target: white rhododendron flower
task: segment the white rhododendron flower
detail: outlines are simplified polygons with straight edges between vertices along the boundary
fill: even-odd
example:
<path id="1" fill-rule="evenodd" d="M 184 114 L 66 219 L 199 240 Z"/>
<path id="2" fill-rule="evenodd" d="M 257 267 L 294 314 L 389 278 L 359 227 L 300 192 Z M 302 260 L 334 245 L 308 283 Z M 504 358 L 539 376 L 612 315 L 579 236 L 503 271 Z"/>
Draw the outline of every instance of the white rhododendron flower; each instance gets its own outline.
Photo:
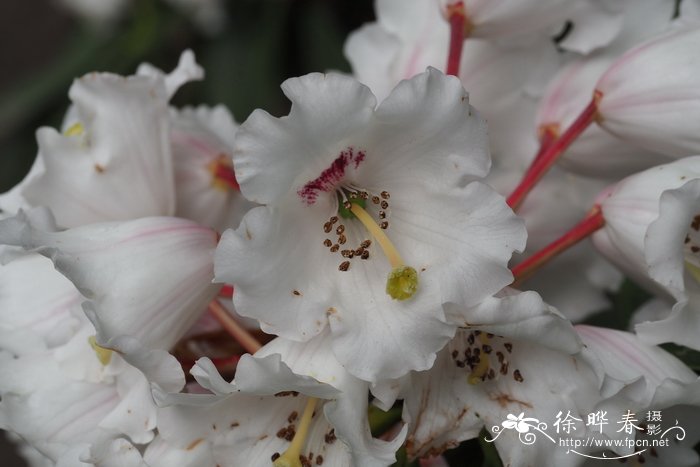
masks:
<path id="1" fill-rule="evenodd" d="M 58 270 L 69 278 L 87 300 L 83 306 L 98 331 L 98 342 L 105 346 L 112 338 L 124 335 L 136 337 L 151 348 L 169 349 L 199 317 L 220 287 L 212 283 L 213 275 L 213 258 L 217 237 L 214 231 L 186 220 L 175 218 L 146 218 L 123 222 L 93 224 L 64 231 L 37 226 L 33 219 L 37 215 L 20 213 L 17 217 L 0 221 L 0 240 L 38 252 L 50 258 Z"/>
<path id="2" fill-rule="evenodd" d="M 34 340 L 39 337 L 45 346 L 51 348 L 66 343 L 81 326 L 82 310 L 81 305 L 83 298 L 70 281 L 55 270 L 50 260 L 37 254 L 26 254 L 0 266 L 0 348 L 7 350 L 21 348 L 35 344 Z M 5 259 L 0 252 L 0 263 Z"/>
<path id="3" fill-rule="evenodd" d="M 655 343 L 674 342 L 694 348 L 700 348 L 697 336 L 700 329 L 700 263 L 698 259 L 700 248 L 698 206 L 700 197 L 700 155 L 653 168 L 627 178 L 602 195 L 601 204 L 607 225 L 593 236 L 594 243 L 599 250 L 628 274 L 653 291 L 668 299 L 673 298 L 676 302 L 671 314 L 661 321 L 641 324 L 637 328 L 641 335 Z"/>
<path id="4" fill-rule="evenodd" d="M 636 146 L 678 158 L 700 153 L 700 138 L 693 123 L 700 118 L 700 88 L 698 84 L 700 66 L 693 53 L 700 45 L 700 24 L 691 24 L 678 27 L 667 33 L 646 42 L 625 53 L 612 64 L 597 82 L 595 89 L 599 122 L 604 129 Z"/>
<path id="5" fill-rule="evenodd" d="M 126 78 L 108 73 L 91 73 L 76 80 L 68 93 L 75 107 L 68 115 L 67 127 L 63 134 L 47 126 L 36 131 L 39 150 L 35 167 L 13 193 L 0 199 L 0 208 L 12 212 L 20 208 L 46 206 L 52 209 L 60 226 L 71 227 L 100 221 L 125 220 L 143 216 L 173 215 L 175 211 L 174 173 L 169 137 L 168 101 L 177 88 L 184 83 L 201 75 L 201 69 L 196 65 L 192 51 L 183 52 L 178 68 L 169 75 L 141 74 Z"/>
<path id="6" fill-rule="evenodd" d="M 231 160 L 232 149 L 237 126 L 227 109 L 221 105 L 213 108 L 199 107 L 195 109 L 187 108 L 180 111 L 172 110 L 171 115 L 172 127 L 171 136 L 175 175 L 175 184 L 177 201 L 176 216 L 194 220 L 200 224 L 222 231 L 228 227 L 238 225 L 243 215 L 252 206 L 239 194 Z"/>
<path id="7" fill-rule="evenodd" d="M 369 381 L 400 376 L 412 369 L 429 369 L 437 351 L 453 336 L 456 327 L 447 320 L 441 306 L 446 302 L 472 307 L 510 282 L 511 276 L 505 265 L 513 251 L 523 248 L 524 230 L 500 196 L 478 181 L 488 171 L 489 159 L 483 121 L 474 113 L 458 80 L 432 69 L 400 84 L 378 108 L 373 94 L 364 86 L 344 76 L 314 74 L 286 81 L 282 88 L 293 103 L 289 117 L 277 119 L 264 112 L 255 112 L 239 128 L 232 162 L 244 197 L 267 206 L 251 209 L 236 231 L 226 231 L 217 250 L 216 279 L 235 285 L 234 304 L 241 315 L 258 318 L 264 330 L 294 340 L 309 340 L 330 325 L 334 353 L 351 374 Z"/>
<path id="8" fill-rule="evenodd" d="M 0 419 L 4 427 L 11 429 L 42 454 L 60 465 L 74 465 L 91 450 L 122 436 L 127 436 L 137 443 L 148 443 L 152 438 L 156 420 L 156 407 L 151 395 L 149 379 L 170 391 L 176 391 L 184 382 L 171 373 L 171 363 L 162 355 L 136 345 L 128 339 L 116 339 L 115 345 L 125 352 L 135 354 L 146 374 L 127 364 L 119 354 L 99 347 L 94 342 L 94 328 L 83 315 L 80 328 L 64 344 L 50 348 L 39 339 L 43 336 L 36 334 L 26 342 L 26 347 L 6 347 L 3 342 L 0 348 L 0 371 L 13 377 L 3 378 L 0 384 Z M 27 295 L 23 291 L 17 291 L 15 298 L 19 300 Z"/>
<path id="9" fill-rule="evenodd" d="M 522 44 L 503 44 L 482 39 L 470 39 L 464 42 L 458 76 L 470 95 L 470 102 L 488 122 L 492 154 L 498 164 L 516 165 L 520 170 L 528 163 L 537 148 L 533 121 L 536 109 L 536 98 L 542 91 L 544 83 L 542 78 L 555 72 L 559 62 L 555 46 L 546 36 L 531 39 Z M 369 87 L 379 100 L 385 98 L 399 81 L 412 77 L 430 66 L 442 68 L 447 60 L 445 45 L 449 39 L 449 27 L 434 0 L 408 2 L 392 0 L 379 2 L 377 6 L 378 21 L 364 26 L 350 35 L 345 45 L 345 52 L 357 78 Z"/>
<path id="10" fill-rule="evenodd" d="M 632 0 L 624 2 L 624 19 L 619 33 L 609 45 L 589 55 L 575 59 L 562 68 L 549 83 L 547 90 L 540 103 L 537 118 L 537 126 L 542 137 L 548 132 L 555 137 L 570 125 L 590 100 L 598 80 L 616 59 L 629 49 L 669 28 L 675 5 L 673 0 Z M 580 136 L 562 158 L 561 164 L 569 170 L 600 177 L 629 174 L 637 170 L 644 169 L 668 159 L 663 153 L 653 152 L 646 147 L 635 147 L 595 126 Z"/>
<path id="11" fill-rule="evenodd" d="M 562 25 L 567 18 L 574 13 L 576 2 L 569 0 L 509 0 L 496 3 L 485 0 L 439 0 L 447 9 L 462 6 L 465 12 L 466 20 L 465 28 L 467 36 L 486 38 L 493 40 L 501 40 L 506 39 L 517 40 L 521 35 L 531 33 L 545 33 Z"/>
<path id="12" fill-rule="evenodd" d="M 493 298 L 476 309 L 469 311 L 471 326 L 458 332 L 454 339 L 441 351 L 435 365 L 429 371 L 412 373 L 403 385 L 406 390 L 404 405 L 404 417 L 411 427 L 406 447 L 411 457 L 438 453 L 455 446 L 464 440 L 476 437 L 484 427 L 490 431 L 508 419 L 508 414 L 518 414 L 522 412 L 541 421 L 549 421 L 560 411 L 570 411 L 580 418 L 600 402 L 600 374 L 578 355 L 582 348 L 580 340 L 569 322 L 548 306 L 534 292 L 518 293 L 514 291 L 499 299 Z M 494 442 L 505 465 L 543 465 L 554 460 L 557 465 L 574 465 L 580 461 L 546 441 L 529 447 L 517 441 L 518 434 L 506 431 Z M 583 433 L 571 433 L 578 438 Z"/>
<path id="13" fill-rule="evenodd" d="M 418 467 L 636 465 L 688 467 L 698 464 L 700 393 L 697 361 L 700 342 L 700 0 L 373 0 L 374 10 L 313 2 L 281 8 L 269 1 L 226 5 L 219 0 L 106 1 L 101 5 L 83 5 L 103 30 L 76 32 L 77 43 L 39 80 L 26 80 L 0 108 L 5 140 L 0 200 L 0 427 L 31 467 Z M 376 17 L 348 36 L 343 50 L 354 73 L 312 73 L 279 81 L 313 65 L 343 67 L 340 29 Z M 170 73 L 160 66 L 179 45 L 192 44 L 209 67 L 209 79 L 188 49 Z M 30 165 L 12 154 L 39 153 L 22 181 L 11 188 L 5 172 Z M 36 130 L 37 152 L 22 140 L 36 128 L 25 123 L 53 121 L 63 114 L 62 124 Z M 85 70 L 120 69 L 147 59 L 132 76 Z M 66 80 L 79 75 L 62 101 Z M 289 31 L 295 36 L 285 45 L 276 42 Z M 253 17 L 278 31 L 270 36 Z M 254 109 L 260 97 L 270 110 Z M 103 38 L 83 49 L 85 39 Z"/>
<path id="14" fill-rule="evenodd" d="M 277 350 L 289 346 L 298 348 L 304 344 L 283 343 L 262 349 L 260 357 L 244 356 L 238 366 L 236 379 L 230 384 L 223 380 L 209 359 L 201 359 L 191 371 L 199 383 L 214 394 L 203 395 L 181 394 L 161 394 L 158 429 L 170 451 L 199 449 L 206 460 L 201 465 L 219 465 L 223 467 L 246 465 L 255 467 L 311 465 L 352 466 L 387 466 L 395 462 L 394 454 L 403 441 L 406 431 L 389 442 L 372 439 L 367 424 L 367 384 L 350 376 L 337 363 L 327 366 L 329 353 L 315 353 L 328 343 L 321 342 L 300 353 L 305 359 L 303 366 L 316 359 L 318 368 L 325 368 L 325 372 L 334 371 L 340 377 L 331 383 L 325 383 L 303 373 L 298 373 L 282 362 Z M 298 358 L 298 349 L 292 359 Z M 254 444 L 249 439 L 258 439 Z"/>
<path id="15" fill-rule="evenodd" d="M 624 396 L 624 410 L 632 410 L 638 414 L 647 414 L 651 411 L 663 411 L 663 416 L 667 422 L 673 420 L 683 428 L 683 436 L 676 438 L 668 449 L 648 449 L 637 457 L 638 462 L 647 465 L 678 465 L 695 466 L 700 458 L 693 447 L 700 439 L 700 435 L 693 420 L 700 414 L 700 410 L 697 406 L 700 381 L 697 375 L 679 360 L 660 348 L 647 344 L 633 334 L 610 329 L 589 326 L 577 325 L 576 331 L 589 350 L 585 357 L 593 365 L 600 365 L 604 368 L 605 379 L 601 392 L 605 394 L 613 394 L 618 392 Z M 635 433 L 637 439 L 643 438 L 650 430 Z"/>

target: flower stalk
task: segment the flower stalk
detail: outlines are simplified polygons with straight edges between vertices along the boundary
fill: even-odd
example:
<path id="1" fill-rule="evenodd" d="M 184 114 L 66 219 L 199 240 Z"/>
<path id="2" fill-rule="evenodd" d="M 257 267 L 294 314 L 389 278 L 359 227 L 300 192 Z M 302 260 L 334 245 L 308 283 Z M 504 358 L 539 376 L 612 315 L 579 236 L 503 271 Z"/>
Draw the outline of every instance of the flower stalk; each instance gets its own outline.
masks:
<path id="1" fill-rule="evenodd" d="M 467 35 L 467 20 L 463 1 L 459 1 L 452 5 L 449 5 L 447 9 L 447 16 L 450 27 L 450 40 L 447 65 L 446 70 L 446 74 L 458 76 L 459 72 L 463 45 Z"/>
<path id="2" fill-rule="evenodd" d="M 519 184 L 507 199 L 508 204 L 515 212 L 520 207 L 529 193 L 566 150 L 575 140 L 598 116 L 597 104 L 601 96 L 599 93 L 595 93 L 593 98 L 586 107 L 568 129 L 558 138 L 548 145 L 542 145 L 546 147 L 542 153 L 537 156 Z"/>
<path id="3" fill-rule="evenodd" d="M 605 222 L 601 209 L 599 205 L 595 205 L 588 213 L 585 218 L 560 238 L 551 243 L 516 266 L 511 269 L 515 279 L 513 286 L 517 287 L 532 274 L 555 257 L 589 236 L 604 226 Z"/>
<path id="4" fill-rule="evenodd" d="M 222 326 L 236 341 L 240 343 L 243 348 L 250 353 L 253 354 L 259 350 L 262 346 L 252 335 L 235 320 L 218 300 L 213 300 L 209 305 L 209 311 L 219 322 Z"/>

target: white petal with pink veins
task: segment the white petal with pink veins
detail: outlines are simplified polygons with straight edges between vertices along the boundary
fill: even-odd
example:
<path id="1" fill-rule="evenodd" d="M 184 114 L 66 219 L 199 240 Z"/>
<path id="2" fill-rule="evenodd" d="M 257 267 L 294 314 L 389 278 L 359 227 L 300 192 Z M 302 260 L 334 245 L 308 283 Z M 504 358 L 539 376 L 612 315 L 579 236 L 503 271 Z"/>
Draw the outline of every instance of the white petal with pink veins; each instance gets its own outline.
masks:
<path id="1" fill-rule="evenodd" d="M 18 217 L 2 221 L 0 225 L 0 240 L 38 251 L 53 260 L 57 269 L 69 278 L 87 300 L 83 306 L 98 331 L 98 341 L 103 345 L 112 338 L 123 335 L 135 337 L 151 348 L 169 349 L 197 319 L 217 292 L 218 286 L 211 283 L 213 276 L 213 254 L 217 239 L 215 233 L 190 221 L 174 218 L 145 218 L 132 221 L 96 224 L 89 225 L 61 232 L 43 230 L 35 227 L 30 219 L 22 213 Z"/>

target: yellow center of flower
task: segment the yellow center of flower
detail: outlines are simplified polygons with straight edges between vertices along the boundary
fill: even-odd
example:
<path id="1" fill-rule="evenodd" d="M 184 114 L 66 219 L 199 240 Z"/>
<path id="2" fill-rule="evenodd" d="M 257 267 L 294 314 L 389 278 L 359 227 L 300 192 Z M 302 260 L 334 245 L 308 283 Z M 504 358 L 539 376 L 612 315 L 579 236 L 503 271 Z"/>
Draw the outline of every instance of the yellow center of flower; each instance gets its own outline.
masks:
<path id="1" fill-rule="evenodd" d="M 231 190 L 237 190 L 239 189 L 233 169 L 232 163 L 230 158 L 224 154 L 222 154 L 206 166 L 212 176 L 212 187 L 217 190 L 226 193 Z"/>
<path id="2" fill-rule="evenodd" d="M 396 300 L 405 300 L 412 297 L 417 290 L 418 284 L 418 275 L 415 269 L 406 265 L 398 251 L 383 230 L 365 210 L 359 204 L 351 203 L 350 210 L 355 216 L 364 226 L 380 246 L 390 263 L 392 270 L 388 275 L 386 287 L 386 293 Z"/>
<path id="3" fill-rule="evenodd" d="M 67 136 L 78 136 L 83 134 L 84 130 L 84 129 L 83 125 L 79 122 L 77 122 L 64 131 L 64 135 Z"/>
<path id="4" fill-rule="evenodd" d="M 301 418 L 298 427 L 289 447 L 283 454 L 272 462 L 274 467 L 303 467 L 300 457 L 310 428 L 314 412 L 318 399 L 313 397 L 308 400 Z"/>
<path id="5" fill-rule="evenodd" d="M 489 355 L 481 351 L 477 357 L 478 361 L 476 365 L 472 370 L 468 378 L 468 384 L 475 385 L 481 381 L 483 381 L 490 367 L 490 360 Z M 484 333 L 480 333 L 476 338 L 484 345 L 489 345 L 490 337 Z"/>
<path id="6" fill-rule="evenodd" d="M 697 282 L 700 283 L 700 267 L 699 267 L 692 263 L 686 260 L 685 263 L 685 267 L 686 269 Z"/>
<path id="7" fill-rule="evenodd" d="M 104 348 L 97 344 L 95 335 L 88 337 L 89 343 L 93 349 L 98 359 L 103 366 L 108 365 L 111 359 L 112 354 L 112 350 Z"/>

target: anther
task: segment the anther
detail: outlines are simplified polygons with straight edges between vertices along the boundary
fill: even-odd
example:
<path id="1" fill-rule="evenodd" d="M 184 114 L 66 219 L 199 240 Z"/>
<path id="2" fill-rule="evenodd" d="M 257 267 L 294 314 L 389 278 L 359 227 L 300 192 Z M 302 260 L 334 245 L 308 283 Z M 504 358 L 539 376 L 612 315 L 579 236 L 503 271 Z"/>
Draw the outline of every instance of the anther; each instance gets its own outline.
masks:
<path id="1" fill-rule="evenodd" d="M 326 233 L 330 233 L 332 229 L 332 224 L 330 222 L 326 222 L 324 225 L 324 232 Z"/>
<path id="2" fill-rule="evenodd" d="M 340 247 L 338 244 L 334 244 L 330 249 L 330 251 L 334 253 L 338 251 Z"/>
<path id="3" fill-rule="evenodd" d="M 373 196 L 372 199 L 373 204 L 379 204 L 380 200 L 381 199 L 377 196 Z"/>
<path id="4" fill-rule="evenodd" d="M 281 456 L 273 460 L 273 467 L 302 467 L 301 455 L 301 451 L 306 441 L 308 435 L 316 404 L 319 399 L 313 398 L 309 398 L 300 421 L 298 427 L 288 448 Z"/>
<path id="5" fill-rule="evenodd" d="M 385 219 L 386 217 L 386 212 L 384 211 L 380 211 L 379 214 L 379 218 L 381 219 Z"/>
<path id="6" fill-rule="evenodd" d="M 331 247 L 332 245 L 332 241 L 329 239 L 325 239 L 323 243 L 325 247 Z"/>
<path id="7" fill-rule="evenodd" d="M 389 227 L 389 223 L 386 221 L 382 221 L 380 225 L 381 229 L 385 229 L 384 230 L 388 228 Z"/>
<path id="8" fill-rule="evenodd" d="M 354 251 L 352 250 L 342 250 L 341 253 L 342 256 L 350 259 L 354 257 Z"/>
<path id="9" fill-rule="evenodd" d="M 341 263 L 338 268 L 341 271 L 346 271 L 349 269 L 350 263 L 349 261 L 345 261 Z"/>
<path id="10" fill-rule="evenodd" d="M 368 259 L 370 255 L 369 251 L 365 251 L 367 250 L 363 251 L 360 257 L 362 258 L 360 259 L 366 260 Z"/>
<path id="11" fill-rule="evenodd" d="M 330 224 L 334 224 L 338 222 L 339 218 L 337 216 L 333 216 L 328 220 L 332 223 Z"/>
<path id="12" fill-rule="evenodd" d="M 342 245 L 345 244 L 347 240 L 345 236 L 345 235 L 340 234 L 338 238 L 338 243 Z"/>
<path id="13" fill-rule="evenodd" d="M 371 244 L 371 240 L 367 239 L 363 241 L 362 241 L 360 245 L 360 247 L 366 249 L 367 247 L 368 249 Z"/>
<path id="14" fill-rule="evenodd" d="M 336 234 L 339 235 L 343 234 L 343 233 L 345 230 L 345 226 L 342 224 L 340 224 L 336 229 Z"/>
<path id="15" fill-rule="evenodd" d="M 524 379 L 521 373 L 517 368 L 513 373 L 513 378 L 514 376 L 515 381 L 522 383 L 524 380 Z"/>
<path id="16" fill-rule="evenodd" d="M 351 210 L 352 206 L 352 203 L 348 201 L 346 201 L 343 203 L 343 207 L 347 210 Z"/>
<path id="17" fill-rule="evenodd" d="M 390 193 L 387 191 L 382 191 L 380 194 L 383 199 L 389 199 L 390 197 Z"/>
<path id="18" fill-rule="evenodd" d="M 387 209 L 389 206 L 388 202 L 386 201 L 382 201 L 380 205 L 382 209 Z"/>

